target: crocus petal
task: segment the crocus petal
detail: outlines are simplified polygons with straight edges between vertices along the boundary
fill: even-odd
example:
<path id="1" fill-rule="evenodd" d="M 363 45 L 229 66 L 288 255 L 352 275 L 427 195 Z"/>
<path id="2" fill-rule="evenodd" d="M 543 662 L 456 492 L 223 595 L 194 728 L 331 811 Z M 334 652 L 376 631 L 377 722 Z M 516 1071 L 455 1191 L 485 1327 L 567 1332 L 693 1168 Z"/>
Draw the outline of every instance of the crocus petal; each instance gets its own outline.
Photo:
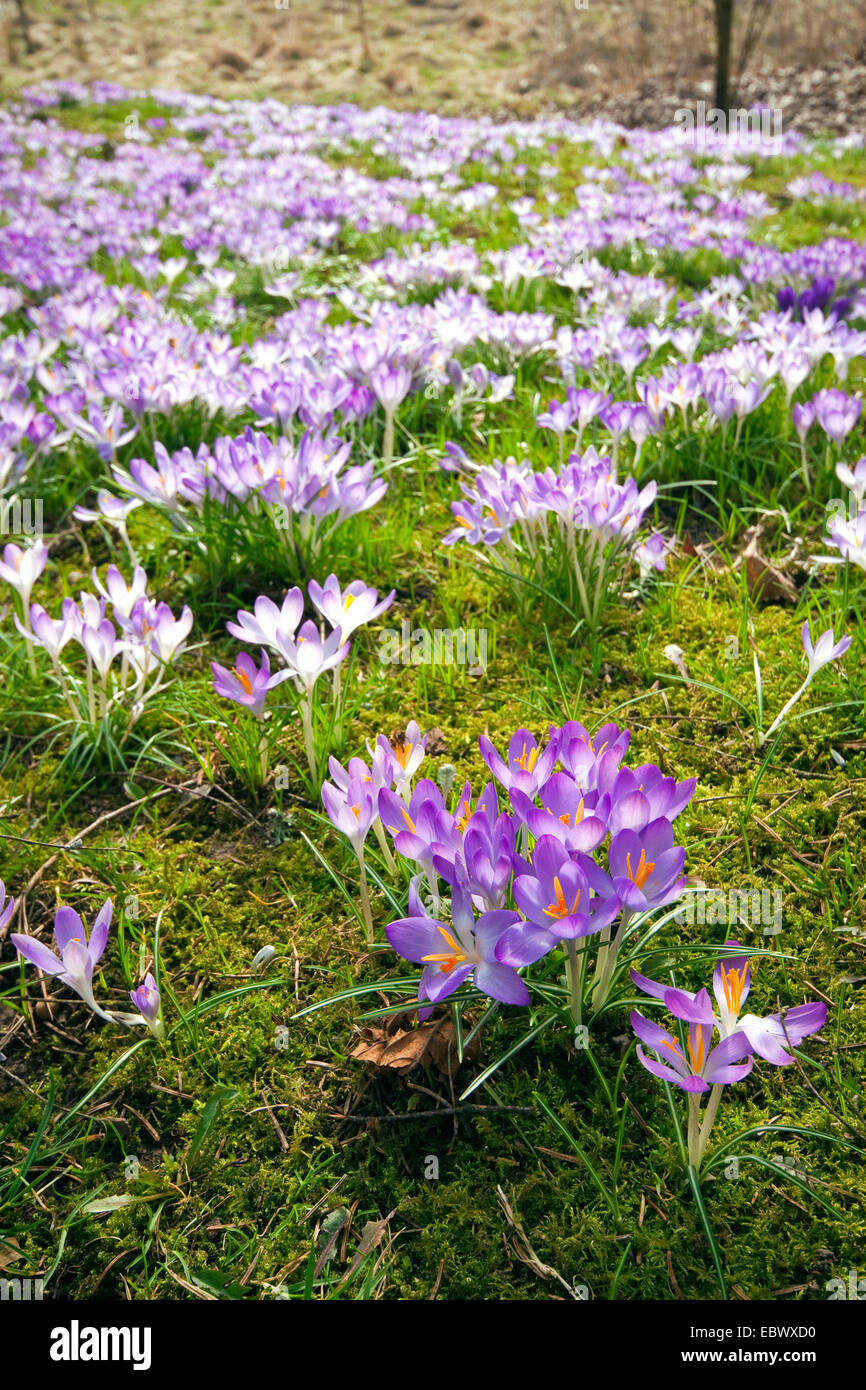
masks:
<path id="1" fill-rule="evenodd" d="M 478 989 L 492 998 L 501 1002 L 519 1005 L 529 1004 L 529 992 L 525 983 L 514 970 L 501 963 L 483 962 L 475 967 L 474 982 Z"/>
<path id="2" fill-rule="evenodd" d="M 63 962 L 45 945 L 32 937 L 16 933 L 11 935 L 10 939 L 20 955 L 29 962 L 47 974 L 55 975 L 62 974 L 64 970 Z"/>

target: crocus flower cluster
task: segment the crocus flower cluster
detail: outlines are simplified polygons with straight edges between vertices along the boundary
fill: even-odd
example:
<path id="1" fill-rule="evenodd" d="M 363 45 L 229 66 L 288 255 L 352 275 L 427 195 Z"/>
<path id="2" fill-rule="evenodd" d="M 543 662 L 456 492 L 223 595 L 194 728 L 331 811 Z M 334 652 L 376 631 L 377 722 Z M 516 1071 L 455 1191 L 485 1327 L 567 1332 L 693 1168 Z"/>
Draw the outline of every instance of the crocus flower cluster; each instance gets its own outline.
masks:
<path id="1" fill-rule="evenodd" d="M 330 817 L 357 848 L 377 819 L 391 837 L 396 854 L 414 866 L 409 917 L 388 924 L 385 935 L 399 953 L 425 966 L 420 998 L 434 1001 L 449 995 L 472 973 L 476 987 L 504 1002 L 526 1002 L 525 986 L 514 974 L 561 946 L 565 954 L 574 1022 L 581 1021 L 587 974 L 587 938 L 595 938 L 598 948 L 591 1000 L 596 1010 L 604 1004 L 616 975 L 619 951 L 634 918 L 676 900 L 683 887 L 684 848 L 675 846 L 673 822 L 694 795 L 695 779 L 678 783 L 653 764 L 623 767 L 630 732 L 608 723 L 592 736 L 582 724 L 572 721 L 551 729 L 543 747 L 526 728 L 515 732 L 503 757 L 485 736 L 478 745 L 492 778 L 475 799 L 467 782 L 450 810 L 438 785 L 426 778 L 412 788 L 410 770 L 419 760 L 417 731 L 410 726 L 405 744 L 392 751 L 381 738 L 371 766 L 355 763 L 322 793 Z M 451 926 L 442 917 L 444 898 L 451 897 Z M 430 910 L 422 905 L 422 884 L 426 884 Z M 470 908 L 481 912 L 476 926 L 470 919 Z"/>
<path id="2" fill-rule="evenodd" d="M 115 564 L 108 567 L 104 583 L 93 570 L 94 592 L 81 591 L 77 601 L 70 596 L 62 600 L 60 616 L 52 618 L 41 604 L 30 602 L 33 581 L 46 564 L 47 550 L 39 541 L 27 552 L 7 545 L 0 575 L 16 589 L 26 621 L 15 615 L 14 623 L 31 648 L 45 651 L 74 722 L 96 729 L 119 711 L 126 721 L 121 746 L 149 700 L 168 686 L 170 669 L 184 650 L 194 617 L 187 605 L 177 619 L 168 605 L 148 597 L 145 569 L 137 565 L 129 584 Z"/>
<path id="3" fill-rule="evenodd" d="M 227 529 L 243 524 L 256 536 L 278 536 L 286 561 L 293 565 L 299 553 L 314 561 L 326 536 L 343 521 L 374 506 L 386 494 L 387 482 L 374 476 L 372 462 L 346 467 L 352 445 L 332 432 L 322 433 L 309 427 L 296 445 L 284 434 L 275 440 L 249 427 L 238 437 L 221 436 L 211 448 L 203 443 L 194 454 L 187 446 L 170 454 L 160 442 L 155 443 L 153 464 L 141 458 L 132 459 L 128 470 L 115 463 L 111 467 L 124 498 L 100 491 L 96 509 L 79 508 L 77 516 L 85 520 L 97 514 L 108 524 L 119 528 L 126 519 L 130 502 L 156 507 L 205 550 L 213 546 L 212 529 L 223 517 Z"/>
<path id="4" fill-rule="evenodd" d="M 802 321 L 807 311 L 817 309 L 842 319 L 851 309 L 851 297 L 844 293 L 834 300 L 836 285 L 835 279 L 831 276 L 818 275 L 809 287 L 797 293 L 794 287 L 785 285 L 777 293 L 777 304 L 781 311 L 790 313 L 793 319 Z"/>
<path id="5" fill-rule="evenodd" d="M 706 988 L 695 993 L 651 980 L 632 969 L 629 973 L 635 985 L 651 997 L 662 1001 L 665 1007 L 685 1027 L 680 1038 L 635 1010 L 630 1014 L 633 1030 L 644 1046 L 638 1046 L 637 1055 L 647 1071 L 689 1093 L 688 1163 L 697 1169 L 702 1161 L 724 1086 L 741 1080 L 752 1070 L 754 1055 L 774 1065 L 790 1065 L 793 1060 L 790 1049 L 799 1045 L 804 1038 L 825 1025 L 827 1006 L 819 1002 L 793 1007 L 785 1013 L 762 1017 L 742 1011 L 752 983 L 748 959 L 738 941 L 726 941 L 724 951 L 714 968 L 713 987 L 718 1013 Z M 699 1095 L 710 1091 L 710 1099 L 701 1123 Z M 713 1046 L 714 1033 L 719 1032 L 719 1042 Z"/>
<path id="6" fill-rule="evenodd" d="M 658 531 L 644 537 L 639 534 L 642 521 L 656 498 L 656 485 L 653 481 L 640 490 L 631 475 L 619 482 L 610 457 L 599 457 L 593 447 L 580 456 L 574 453 L 558 472 L 549 469 L 542 473 L 533 471 L 527 460 L 519 464 L 513 459 L 478 467 L 471 480 L 460 480 L 464 498 L 451 504 L 457 526 L 443 539 L 446 546 L 460 542 L 497 548 L 497 557 L 518 583 L 529 583 L 534 591 L 548 588 L 562 575 L 569 601 L 578 610 L 592 630 L 599 626 L 604 602 L 614 582 L 623 583 L 626 562 L 631 558 L 644 572 L 664 569 L 668 544 Z M 449 445 L 447 469 L 472 466 L 459 446 Z"/>
<path id="7" fill-rule="evenodd" d="M 393 604 L 395 590 L 379 601 L 377 591 L 358 579 L 343 588 L 335 575 L 330 573 L 323 586 L 311 579 L 307 592 L 323 623 L 303 619 L 305 595 L 298 586 L 288 591 L 280 606 L 264 594 L 256 599 L 252 611 L 238 610 L 236 622 L 227 622 L 228 632 L 240 641 L 260 647 L 260 666 L 248 653 L 241 653 L 232 670 L 212 661 L 213 686 L 217 694 L 249 709 L 258 720 L 265 718 L 265 701 L 269 690 L 290 680 L 299 698 L 306 754 L 312 778 L 316 779 L 318 763 L 314 740 L 313 701 L 317 683 L 327 671 L 334 671 L 333 693 L 339 714 L 340 695 L 339 668 L 351 649 L 349 639 L 360 626 L 375 620 Z M 276 653 L 282 667 L 272 673 L 268 651 Z M 324 624 L 331 630 L 325 636 Z"/>

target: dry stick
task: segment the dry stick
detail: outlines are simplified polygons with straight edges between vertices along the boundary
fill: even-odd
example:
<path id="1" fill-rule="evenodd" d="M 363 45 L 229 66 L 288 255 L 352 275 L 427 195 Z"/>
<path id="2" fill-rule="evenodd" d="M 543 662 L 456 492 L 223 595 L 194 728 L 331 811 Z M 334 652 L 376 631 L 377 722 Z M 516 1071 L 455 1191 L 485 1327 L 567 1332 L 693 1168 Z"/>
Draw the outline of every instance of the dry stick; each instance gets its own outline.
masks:
<path id="1" fill-rule="evenodd" d="M 380 1124 L 396 1123 L 406 1120 L 465 1114 L 476 1114 L 517 1113 L 530 1115 L 535 1113 L 532 1107 L 474 1105 L 468 1104 L 461 1106 L 444 1106 L 436 1109 L 420 1110 L 391 1115 L 334 1115 L 330 1118 L 338 1119 L 342 1122 L 364 1123 L 373 1122 Z"/>
<path id="2" fill-rule="evenodd" d="M 31 877 L 19 897 L 15 916 L 21 915 L 23 921 L 24 905 L 27 895 L 41 879 L 44 873 L 59 859 L 61 854 L 70 851 L 70 846 L 90 835 L 102 825 L 119 817 L 147 802 L 153 801 L 174 791 L 186 791 L 193 783 L 183 783 L 146 795 L 120 808 L 104 813 L 79 833 L 69 845 L 63 847 L 55 854 L 43 862 Z"/>
<path id="3" fill-rule="evenodd" d="M 357 5 L 359 32 L 361 40 L 362 50 L 362 59 L 365 65 L 373 66 L 373 58 L 369 43 L 364 0 L 356 0 Z"/>

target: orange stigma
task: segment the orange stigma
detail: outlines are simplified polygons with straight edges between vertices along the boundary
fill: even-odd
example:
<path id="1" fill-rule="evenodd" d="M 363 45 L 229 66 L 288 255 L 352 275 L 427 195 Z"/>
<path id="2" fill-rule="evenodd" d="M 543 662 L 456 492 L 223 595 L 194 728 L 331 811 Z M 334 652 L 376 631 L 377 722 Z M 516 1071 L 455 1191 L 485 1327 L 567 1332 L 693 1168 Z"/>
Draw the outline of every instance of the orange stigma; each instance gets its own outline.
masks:
<path id="1" fill-rule="evenodd" d="M 642 848 L 639 862 L 635 870 L 632 869 L 630 852 L 626 855 L 627 869 L 627 875 L 638 889 L 642 889 L 655 867 L 655 862 L 646 860 L 646 851 Z"/>
<path id="2" fill-rule="evenodd" d="M 446 974 L 451 972 L 459 962 L 466 961 L 466 955 L 461 950 L 451 933 L 442 924 L 437 924 L 437 928 L 450 949 L 444 953 L 435 953 L 422 957 L 422 963 L 438 964 L 441 970 Z"/>

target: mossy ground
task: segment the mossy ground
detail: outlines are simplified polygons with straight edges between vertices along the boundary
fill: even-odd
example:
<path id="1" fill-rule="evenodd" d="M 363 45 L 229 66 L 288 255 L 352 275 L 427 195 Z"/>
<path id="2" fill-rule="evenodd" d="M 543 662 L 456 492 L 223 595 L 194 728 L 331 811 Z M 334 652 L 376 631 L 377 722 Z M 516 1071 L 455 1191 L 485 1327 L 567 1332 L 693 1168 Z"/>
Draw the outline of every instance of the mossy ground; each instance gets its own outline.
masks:
<path id="1" fill-rule="evenodd" d="M 539 1259 L 596 1299 L 712 1299 L 719 1289 L 662 1088 L 635 1062 L 625 1006 L 605 1016 L 581 1051 L 563 1022 L 543 1032 L 462 1105 L 458 1098 L 473 1077 L 525 1035 L 526 1013 L 506 1009 L 481 1034 L 480 1051 L 453 1076 L 420 1067 L 404 1075 L 377 1074 L 352 1058 L 359 1013 L 387 1005 L 408 969 L 386 949 L 367 950 L 354 902 L 353 860 L 298 788 L 252 800 L 217 758 L 200 782 L 176 721 L 155 717 L 166 760 L 122 773 L 72 767 L 27 711 L 25 658 L 10 648 L 2 691 L 7 728 L 1 797 L 5 883 L 15 893 L 52 857 L 25 901 L 29 926 L 45 924 L 56 900 L 97 904 L 110 892 L 122 911 L 119 949 L 108 952 L 104 988 L 120 1001 L 157 943 L 170 1032 L 165 1047 L 103 1027 L 62 990 L 41 989 L 6 955 L 0 1025 L 11 1029 L 0 1085 L 2 1268 L 45 1275 L 57 1297 L 299 1296 L 499 1299 L 567 1296 L 524 1262 L 496 1190 L 501 1186 Z M 755 602 L 734 564 L 743 528 L 772 508 L 795 454 L 772 418 L 737 460 L 741 488 L 729 511 L 674 492 L 668 519 L 682 537 L 714 536 L 728 561 L 717 569 L 682 554 L 659 580 L 614 604 L 601 637 L 589 641 L 560 608 L 515 594 L 460 552 L 441 549 L 454 487 L 433 462 L 445 428 L 423 401 L 403 421 L 408 462 L 394 477 L 384 527 L 354 527 L 358 574 L 399 596 L 388 622 L 489 630 L 488 670 L 380 665 L 376 634 L 359 635 L 355 673 L 364 697 L 345 739 L 347 754 L 413 718 L 438 733 L 424 772 L 450 762 L 477 787 L 485 776 L 476 740 L 484 732 L 500 747 L 520 724 L 539 731 L 574 716 L 593 726 L 611 717 L 633 728 L 632 760 L 657 760 L 668 775 L 698 778 L 696 796 L 679 823 L 689 872 L 720 888 L 782 887 L 783 931 L 768 940 L 760 925 L 741 924 L 743 943 L 775 952 L 756 962 L 753 996 L 757 1013 L 820 996 L 830 1010 L 802 1065 L 759 1070 L 725 1097 L 713 1146 L 775 1122 L 815 1132 L 744 1136 L 703 1186 L 733 1297 L 821 1299 L 826 1279 L 863 1266 L 866 1184 L 861 1159 L 822 1134 L 866 1147 L 861 1090 L 866 1060 L 866 1010 L 863 1006 L 866 758 L 863 592 L 853 583 L 844 605 L 822 574 L 803 579 L 801 613 L 831 603 L 856 640 L 843 668 L 824 671 L 807 701 L 822 710 L 792 725 L 768 754 L 755 752 L 756 653 L 771 717 L 799 684 L 799 621 L 791 607 Z M 139 521 L 133 532 L 163 595 L 191 600 L 213 642 L 191 658 L 185 688 L 203 692 L 212 650 L 229 652 L 221 623 L 242 598 L 280 589 L 276 575 L 256 571 L 216 591 L 175 540 Z M 529 438 L 540 468 L 556 460 L 549 438 L 533 427 L 533 396 L 556 393 L 529 371 L 495 421 L 469 421 L 462 437 L 478 451 L 504 456 L 512 439 Z M 109 556 L 88 533 L 89 554 L 61 518 L 88 485 L 88 458 L 58 488 L 57 592 Z M 711 958 L 670 955 L 682 943 L 721 944 L 728 929 L 669 924 L 651 963 L 698 989 Z M 697 454 L 686 438 L 665 441 L 648 466 L 662 478 L 691 477 Z M 800 211 L 772 228 L 779 245 L 835 234 L 838 225 Z M 480 215 L 480 245 L 506 244 L 517 233 L 508 211 Z M 153 790 L 153 778 L 177 789 L 105 823 L 67 850 L 86 825 Z M 124 112 L 76 110 L 63 119 L 116 133 Z M 356 985 L 382 981 L 382 993 L 295 1015 Z M 791 502 L 809 543 L 818 542 L 821 518 L 798 493 Z M 798 167 L 756 169 L 753 185 L 774 192 Z M 788 536 L 777 517 L 762 540 L 768 556 L 784 551 Z M 390 1217 L 387 1233 L 364 1257 L 365 1225 Z M 262 976 L 251 973 L 252 956 L 269 943 L 278 955 Z M 365 260 L 388 244 L 383 237 L 340 253 Z M 663 649 L 682 647 L 690 680 L 681 680 Z M 377 890 L 373 911 L 378 932 L 395 913 Z M 85 1213 L 89 1203 L 131 1196 L 121 1209 Z M 564 151 L 561 184 L 567 187 L 581 152 Z M 852 212 L 838 234 L 863 236 L 863 220 Z"/>

